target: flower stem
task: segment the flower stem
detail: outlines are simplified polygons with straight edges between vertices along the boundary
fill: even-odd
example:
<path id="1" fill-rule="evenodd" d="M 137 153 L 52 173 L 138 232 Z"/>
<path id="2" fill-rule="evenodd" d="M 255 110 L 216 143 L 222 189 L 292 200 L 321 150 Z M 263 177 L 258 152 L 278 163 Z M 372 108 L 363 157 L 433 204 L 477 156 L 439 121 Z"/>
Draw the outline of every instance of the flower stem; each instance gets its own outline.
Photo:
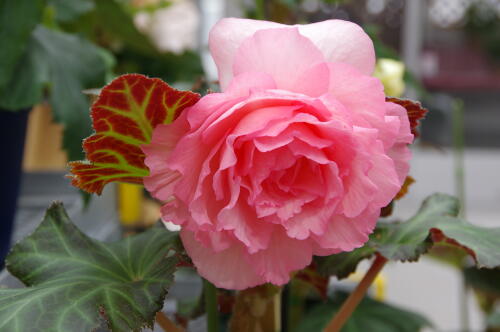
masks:
<path id="1" fill-rule="evenodd" d="M 156 321 L 157 323 L 164 331 L 169 332 L 185 332 L 185 330 L 174 323 L 162 312 L 161 311 L 156 313 Z"/>
<path id="2" fill-rule="evenodd" d="M 218 320 L 219 322 L 217 303 L 217 290 L 215 286 L 208 281 L 204 279 L 204 285 L 205 307 L 207 315 L 207 332 L 218 332 Z"/>
<path id="3" fill-rule="evenodd" d="M 333 318 L 328 324 L 324 331 L 325 332 L 339 332 L 348 319 L 352 314 L 358 305 L 365 295 L 366 292 L 375 279 L 378 274 L 387 262 L 386 258 L 380 255 L 377 255 L 375 260 L 372 265 L 356 288 L 350 295 L 337 313 Z"/>
<path id="4" fill-rule="evenodd" d="M 274 327 L 274 331 L 277 332 L 282 331 L 282 322 L 281 318 L 282 316 L 281 311 L 282 295 L 283 289 L 280 290 L 280 291 L 276 293 L 273 297 L 272 303 L 273 307 L 272 306 L 273 315 Z"/>

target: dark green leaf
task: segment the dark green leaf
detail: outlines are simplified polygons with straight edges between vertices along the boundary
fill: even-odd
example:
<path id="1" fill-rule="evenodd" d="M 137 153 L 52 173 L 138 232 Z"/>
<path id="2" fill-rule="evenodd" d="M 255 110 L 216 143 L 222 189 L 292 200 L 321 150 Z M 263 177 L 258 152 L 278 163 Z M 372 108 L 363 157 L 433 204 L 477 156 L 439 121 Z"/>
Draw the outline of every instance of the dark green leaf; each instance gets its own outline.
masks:
<path id="1" fill-rule="evenodd" d="M 108 31 L 121 41 L 135 50 L 143 54 L 150 55 L 155 55 L 159 53 L 150 40 L 136 28 L 131 15 L 120 3 L 115 0 L 108 0 L 104 1 L 96 1 L 96 11 L 100 25 L 101 25 Z"/>
<path id="2" fill-rule="evenodd" d="M 459 210 L 458 200 L 451 196 L 443 194 L 434 194 L 425 200 L 416 215 L 405 222 L 397 223 L 379 222 L 374 233 L 370 237 L 369 241 L 362 247 L 351 252 L 316 258 L 320 272 L 329 275 L 334 275 L 343 278 L 354 272 L 358 263 L 362 260 L 369 257 L 376 252 L 391 260 L 402 261 L 415 261 L 435 244 L 450 246 L 460 248 L 473 257 L 478 267 L 496 268 L 500 266 L 500 228 L 486 228 L 473 225 L 457 217 Z"/>
<path id="3" fill-rule="evenodd" d="M 91 0 L 48 0 L 50 5 L 54 8 L 55 12 L 55 16 L 56 20 L 62 22 L 66 22 L 71 21 L 88 12 L 95 8 L 95 3 Z"/>
<path id="4" fill-rule="evenodd" d="M 42 0 L 0 0 L 0 91 L 0 95 L 15 72 L 16 65 L 24 55 L 29 43 L 32 31 L 41 19 L 44 3 Z M 2 104 L 1 97 L 0 104 Z"/>
<path id="5" fill-rule="evenodd" d="M 351 252 L 345 252 L 328 256 L 320 257 L 316 257 L 315 260 L 317 264 L 318 272 L 324 275 L 335 276 L 339 279 L 342 279 L 347 277 L 356 270 L 358 263 L 363 260 L 372 256 L 376 250 L 369 245 L 366 245 Z"/>
<path id="6" fill-rule="evenodd" d="M 378 332 L 415 332 L 421 330 L 422 328 L 431 326 L 430 322 L 419 314 L 412 312 L 368 298 L 364 298 L 342 329 L 341 332 L 359 332 L 363 331 Z M 295 332 L 299 332 L 322 331 L 338 310 L 349 294 L 342 292 L 335 292 L 332 299 L 326 303 L 322 303 L 315 306 L 309 311 L 299 325 Z"/>
<path id="7" fill-rule="evenodd" d="M 191 51 L 187 51 L 182 54 L 178 55 L 170 53 L 164 53 L 160 55 L 154 56 L 143 55 L 137 52 L 128 50 L 118 55 L 119 61 L 116 71 L 119 73 L 139 72 L 147 76 L 151 76 L 160 78 L 167 82 L 176 82 L 180 81 L 187 82 L 194 82 L 203 75 L 203 71 L 199 55 Z"/>
<path id="8" fill-rule="evenodd" d="M 487 294 L 491 297 L 500 297 L 500 269 L 479 269 L 472 267 L 464 269 L 464 274 L 466 283 L 470 286 L 479 291 Z"/>
<path id="9" fill-rule="evenodd" d="M 89 238 L 72 224 L 61 204 L 57 203 L 49 208 L 44 219 L 35 232 L 14 246 L 7 259 L 7 269 L 29 287 L 22 289 L 0 289 L 0 330 L 12 332 L 32 331 L 35 326 L 37 331 L 57 332 L 88 331 L 98 328 L 107 328 L 113 331 L 138 331 L 143 327 L 152 325 L 156 312 L 162 308 L 164 299 L 173 279 L 173 274 L 179 258 L 171 253 L 178 245 L 178 236 L 161 227 L 156 227 L 144 233 L 113 243 L 103 243 Z"/>
<path id="10" fill-rule="evenodd" d="M 89 98 L 82 93 L 83 89 L 99 87 L 103 85 L 106 74 L 106 65 L 100 49 L 85 39 L 63 33 L 42 28 L 38 28 L 35 32 L 35 37 L 43 47 L 46 64 L 49 70 L 50 94 L 50 103 L 52 107 L 55 120 L 63 124 L 65 128 L 63 146 L 67 152 L 69 160 L 83 159 L 82 140 L 92 133 L 89 111 Z"/>
<path id="11" fill-rule="evenodd" d="M 64 138 L 63 147 L 67 152 L 69 161 L 83 159 L 82 140 L 90 135 L 92 131 L 89 113 L 89 98 L 81 92 L 85 89 L 99 87 L 104 85 L 107 72 L 107 63 L 102 50 L 86 40 L 72 35 L 38 26 L 33 32 L 27 51 L 17 66 L 16 73 L 12 78 L 4 92 L 0 97 L 0 107 L 5 109 L 14 110 L 28 108 L 40 101 L 44 87 L 48 86 L 50 94 L 49 100 L 52 108 L 55 121 L 64 124 Z"/>
<path id="12" fill-rule="evenodd" d="M 45 63 L 44 56 L 44 52 L 37 40 L 32 36 L 28 44 L 26 51 L 21 58 L 15 67 L 15 75 L 12 76 L 5 89 L 0 92 L 0 108 L 14 111 L 22 109 L 30 108 L 41 101 L 43 93 L 43 88 L 48 79 L 48 69 Z"/>

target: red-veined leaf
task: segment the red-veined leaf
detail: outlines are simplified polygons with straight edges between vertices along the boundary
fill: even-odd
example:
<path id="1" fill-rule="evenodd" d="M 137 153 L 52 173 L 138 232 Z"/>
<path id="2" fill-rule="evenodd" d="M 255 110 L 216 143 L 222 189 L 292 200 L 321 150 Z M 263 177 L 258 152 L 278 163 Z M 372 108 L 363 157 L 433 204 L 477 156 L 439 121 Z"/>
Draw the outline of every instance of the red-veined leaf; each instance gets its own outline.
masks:
<path id="1" fill-rule="evenodd" d="M 150 143 L 153 131 L 157 125 L 170 123 L 179 115 L 182 110 L 196 103 L 201 98 L 198 94 L 188 91 L 181 91 L 174 89 L 160 79 L 147 77 L 136 74 L 128 74 L 119 77 L 102 89 L 98 98 L 92 106 L 91 115 L 95 134 L 84 140 L 83 145 L 87 160 L 70 163 L 72 184 L 88 192 L 100 194 L 107 183 L 117 181 L 121 182 L 142 183 L 142 178 L 150 173 L 144 163 L 145 156 L 141 149 L 141 145 Z"/>
<path id="2" fill-rule="evenodd" d="M 405 108 L 407 112 L 409 118 L 411 131 L 415 138 L 419 137 L 419 133 L 417 129 L 419 124 L 419 120 L 423 119 L 428 111 L 422 106 L 420 102 L 418 102 L 406 99 L 401 99 L 393 97 L 386 97 L 386 101 L 395 103 Z"/>

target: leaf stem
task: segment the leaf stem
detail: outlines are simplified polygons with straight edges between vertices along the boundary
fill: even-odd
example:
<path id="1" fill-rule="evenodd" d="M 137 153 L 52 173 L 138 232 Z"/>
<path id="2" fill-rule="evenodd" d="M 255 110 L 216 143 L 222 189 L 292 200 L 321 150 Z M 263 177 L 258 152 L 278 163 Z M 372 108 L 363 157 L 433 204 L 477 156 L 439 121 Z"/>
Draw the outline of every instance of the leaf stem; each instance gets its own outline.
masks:
<path id="1" fill-rule="evenodd" d="M 182 328 L 178 326 L 170 320 L 166 314 L 160 311 L 161 312 L 157 312 L 156 317 L 156 321 L 157 323 L 164 331 L 169 332 L 184 332 L 186 331 Z"/>
<path id="2" fill-rule="evenodd" d="M 208 281 L 204 279 L 204 285 L 205 307 L 207 315 L 207 332 L 218 332 L 218 320 L 219 322 L 217 303 L 217 290 L 215 286 Z"/>
<path id="3" fill-rule="evenodd" d="M 377 255 L 375 260 L 372 265 L 356 288 L 350 295 L 337 313 L 333 318 L 328 324 L 324 331 L 325 332 L 339 332 L 348 319 L 352 314 L 358 305 L 365 295 L 366 292 L 375 279 L 378 274 L 387 262 L 386 258 L 380 255 Z"/>

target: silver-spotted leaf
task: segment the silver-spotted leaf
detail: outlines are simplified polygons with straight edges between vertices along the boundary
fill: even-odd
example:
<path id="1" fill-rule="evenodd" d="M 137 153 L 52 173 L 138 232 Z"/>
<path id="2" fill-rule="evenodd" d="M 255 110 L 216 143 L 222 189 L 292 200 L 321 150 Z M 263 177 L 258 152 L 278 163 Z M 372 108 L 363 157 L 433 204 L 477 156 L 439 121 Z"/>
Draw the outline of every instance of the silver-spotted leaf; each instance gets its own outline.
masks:
<path id="1" fill-rule="evenodd" d="M 14 246 L 7 259 L 6 263 L 8 270 L 25 284 L 26 288 L 0 290 L 0 331 L 18 332 L 31 331 L 36 327 L 36 331 L 51 332 L 91 331 L 100 328 L 116 331 L 139 331 L 143 327 L 153 325 L 155 313 L 161 309 L 168 289 L 172 282 L 174 270 L 178 262 L 177 256 L 172 252 L 178 245 L 178 235 L 169 232 L 162 227 L 155 227 L 141 234 L 129 237 L 115 243 L 104 243 L 91 239 L 81 232 L 70 220 L 61 204 L 55 203 L 48 210 L 42 222 L 35 232 Z"/>

